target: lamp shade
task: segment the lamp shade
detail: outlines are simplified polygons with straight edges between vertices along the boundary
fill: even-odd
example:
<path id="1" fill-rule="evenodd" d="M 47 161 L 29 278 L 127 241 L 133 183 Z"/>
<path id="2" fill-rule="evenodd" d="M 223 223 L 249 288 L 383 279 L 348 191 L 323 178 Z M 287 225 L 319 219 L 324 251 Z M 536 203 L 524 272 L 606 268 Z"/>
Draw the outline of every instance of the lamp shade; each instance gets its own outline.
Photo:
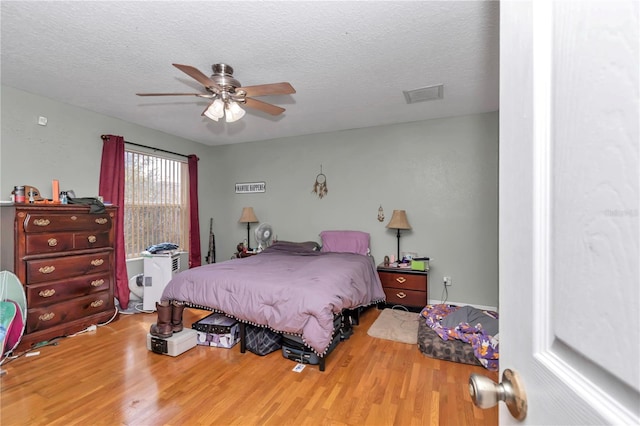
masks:
<path id="1" fill-rule="evenodd" d="M 237 121 L 245 115 L 245 111 L 235 102 L 231 101 L 225 109 L 226 122 L 230 122 L 229 123 Z"/>
<path id="2" fill-rule="evenodd" d="M 204 113 L 204 115 L 213 120 L 216 121 L 224 116 L 224 105 L 223 101 L 219 99 L 215 99 L 207 109 Z"/>
<path id="3" fill-rule="evenodd" d="M 256 216 L 252 207 L 243 207 L 240 219 L 239 218 L 239 223 L 253 223 L 258 222 L 258 220 Z"/>
<path id="4" fill-rule="evenodd" d="M 386 228 L 395 229 L 401 229 L 405 230 L 412 229 L 407 219 L 406 212 L 405 210 L 394 210 L 391 218 L 389 222 L 386 226 Z"/>

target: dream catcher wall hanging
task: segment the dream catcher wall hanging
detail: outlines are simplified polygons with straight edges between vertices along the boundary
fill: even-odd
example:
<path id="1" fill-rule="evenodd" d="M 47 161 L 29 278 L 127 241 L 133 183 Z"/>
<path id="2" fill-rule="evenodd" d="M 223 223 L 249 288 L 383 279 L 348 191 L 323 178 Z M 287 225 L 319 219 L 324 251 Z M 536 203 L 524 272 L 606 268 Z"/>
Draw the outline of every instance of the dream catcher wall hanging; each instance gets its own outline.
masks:
<path id="1" fill-rule="evenodd" d="M 322 164 L 321 166 L 321 170 L 319 174 L 317 176 L 314 184 L 313 187 L 312 193 L 314 193 L 321 199 L 325 196 L 327 195 L 328 191 L 326 181 L 326 177 L 322 172 Z"/>

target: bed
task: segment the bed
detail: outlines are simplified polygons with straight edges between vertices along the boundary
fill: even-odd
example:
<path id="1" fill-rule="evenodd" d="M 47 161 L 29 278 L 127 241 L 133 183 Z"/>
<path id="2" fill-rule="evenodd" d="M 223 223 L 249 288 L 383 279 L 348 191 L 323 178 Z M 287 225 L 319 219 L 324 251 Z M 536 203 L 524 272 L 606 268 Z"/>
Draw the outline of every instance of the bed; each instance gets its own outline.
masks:
<path id="1" fill-rule="evenodd" d="M 422 321 L 420 322 L 418 330 L 418 343 L 420 351 L 425 355 L 434 358 L 474 365 L 480 365 L 492 371 L 499 371 L 499 349 L 498 312 L 481 310 L 471 306 L 459 306 L 443 304 L 426 305 L 421 312 Z"/>
<path id="2" fill-rule="evenodd" d="M 334 325 L 335 316 L 384 301 L 385 297 L 372 256 L 362 255 L 363 247 L 345 252 L 339 247 L 332 247 L 329 236 L 322 233 L 323 245 L 321 250 L 313 243 L 277 242 L 257 255 L 197 267 L 177 274 L 167 285 L 162 296 L 162 300 L 175 300 L 184 302 L 187 306 L 221 312 L 238 320 L 242 325 L 247 324 L 269 328 L 277 332 L 301 336 L 304 343 L 321 358 L 326 354 L 335 335 Z"/>

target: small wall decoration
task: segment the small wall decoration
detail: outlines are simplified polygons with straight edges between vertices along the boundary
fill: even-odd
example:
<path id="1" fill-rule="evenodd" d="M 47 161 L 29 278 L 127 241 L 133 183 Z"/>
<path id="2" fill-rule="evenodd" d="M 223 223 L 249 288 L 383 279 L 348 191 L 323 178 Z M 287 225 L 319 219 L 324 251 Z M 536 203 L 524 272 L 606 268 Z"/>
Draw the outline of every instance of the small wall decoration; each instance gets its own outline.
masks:
<path id="1" fill-rule="evenodd" d="M 321 199 L 325 196 L 327 195 L 328 191 L 326 183 L 326 177 L 322 172 L 322 164 L 321 166 L 321 170 L 319 174 L 317 175 L 313 188 L 312 193 L 314 193 Z"/>
<path id="2" fill-rule="evenodd" d="M 249 183 L 235 183 L 235 193 L 262 193 L 266 192 L 266 182 L 253 182 Z"/>
<path id="3" fill-rule="evenodd" d="M 378 210 L 378 214 L 377 218 L 379 222 L 383 222 L 385 217 L 384 214 L 384 212 L 382 207 L 381 204 Z"/>

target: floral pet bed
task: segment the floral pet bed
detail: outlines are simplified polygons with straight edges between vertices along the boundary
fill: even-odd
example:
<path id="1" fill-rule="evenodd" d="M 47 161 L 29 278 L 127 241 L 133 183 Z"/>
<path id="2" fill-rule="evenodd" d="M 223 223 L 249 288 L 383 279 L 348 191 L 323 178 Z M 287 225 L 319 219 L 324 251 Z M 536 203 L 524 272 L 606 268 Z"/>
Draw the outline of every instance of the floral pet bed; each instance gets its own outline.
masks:
<path id="1" fill-rule="evenodd" d="M 422 353 L 430 357 L 475 365 L 481 365 L 492 371 L 499 371 L 499 349 L 498 314 L 493 311 L 485 311 L 469 306 L 458 307 L 453 305 L 438 304 L 425 306 L 420 314 L 426 321 L 420 321 L 418 333 L 418 344 Z"/>

